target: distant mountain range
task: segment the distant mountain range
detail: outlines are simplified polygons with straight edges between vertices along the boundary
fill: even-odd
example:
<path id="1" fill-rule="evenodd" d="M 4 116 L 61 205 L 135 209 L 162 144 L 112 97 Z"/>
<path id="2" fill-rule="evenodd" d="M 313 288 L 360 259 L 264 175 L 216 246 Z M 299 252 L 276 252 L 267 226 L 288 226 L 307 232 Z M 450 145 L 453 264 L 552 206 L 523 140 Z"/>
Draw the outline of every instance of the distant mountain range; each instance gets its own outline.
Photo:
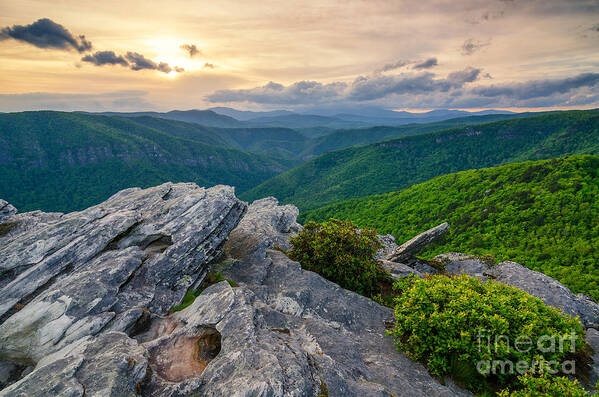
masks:
<path id="1" fill-rule="evenodd" d="M 312 209 L 348 199 L 398 190 L 440 175 L 469 169 L 494 166 L 517 161 L 544 159 L 575 154 L 599 154 L 599 111 L 568 111 L 459 127 L 418 135 L 412 135 L 362 146 L 329 151 L 250 190 L 241 195 L 243 199 L 251 201 L 260 197 L 273 196 L 285 203 L 293 203 L 302 210 Z"/>
<path id="2" fill-rule="evenodd" d="M 92 113 L 110 116 L 133 117 L 148 116 L 195 123 L 205 126 L 230 128 L 237 127 L 255 128 L 276 127 L 303 129 L 324 128 L 322 129 L 359 128 L 378 126 L 395 126 L 416 123 L 428 123 L 441 121 L 459 117 L 498 114 L 514 114 L 508 111 L 488 110 L 476 112 L 470 112 L 458 110 L 437 110 L 421 113 L 412 113 L 404 111 L 395 111 L 372 107 L 310 109 L 299 112 L 285 110 L 263 111 L 242 111 L 226 107 L 216 107 L 205 110 L 176 110 L 164 113 L 158 112 L 110 112 Z M 317 133 L 310 135 L 321 135 Z"/>

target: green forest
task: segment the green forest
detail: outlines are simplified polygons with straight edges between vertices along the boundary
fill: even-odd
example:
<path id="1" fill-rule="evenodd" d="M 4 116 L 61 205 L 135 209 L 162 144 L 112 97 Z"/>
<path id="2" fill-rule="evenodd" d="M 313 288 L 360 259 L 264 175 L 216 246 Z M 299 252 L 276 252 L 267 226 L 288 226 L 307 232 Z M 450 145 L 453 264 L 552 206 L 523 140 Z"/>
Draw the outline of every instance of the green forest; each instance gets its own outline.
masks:
<path id="1" fill-rule="evenodd" d="M 288 162 L 246 152 L 226 146 L 228 139 L 210 131 L 181 123 L 148 118 L 136 119 L 58 112 L 25 112 L 0 115 L 0 196 L 21 210 L 69 211 L 78 210 L 99 203 L 118 191 L 128 187 L 146 187 L 168 182 L 193 182 L 206 187 L 218 184 L 234 185 L 238 193 L 248 189 L 290 167 Z"/>
<path id="2" fill-rule="evenodd" d="M 454 251 L 481 255 L 492 254 L 497 261 L 512 260 L 557 279 L 576 292 L 582 292 L 599 301 L 599 156 L 572 156 L 565 158 L 510 164 L 498 167 L 472 170 L 445 175 L 397 192 L 350 200 L 301 214 L 302 221 L 323 221 L 332 218 L 351 221 L 362 227 L 376 228 L 379 233 L 391 233 L 400 243 L 446 220 L 451 226 L 450 232 L 438 243 L 433 245 L 422 253 L 423 258 L 432 258 L 437 254 Z"/>
<path id="3" fill-rule="evenodd" d="M 469 169 L 495 166 L 513 162 L 545 159 L 577 154 L 599 154 L 599 111 L 568 111 L 500 121 L 449 129 L 420 135 L 409 136 L 359 147 L 352 147 L 327 153 L 275 177 L 241 195 L 244 200 L 251 201 L 268 196 L 275 196 L 284 203 L 291 203 L 303 210 L 313 209 L 348 199 L 395 191 L 430 179 L 437 176 Z"/>

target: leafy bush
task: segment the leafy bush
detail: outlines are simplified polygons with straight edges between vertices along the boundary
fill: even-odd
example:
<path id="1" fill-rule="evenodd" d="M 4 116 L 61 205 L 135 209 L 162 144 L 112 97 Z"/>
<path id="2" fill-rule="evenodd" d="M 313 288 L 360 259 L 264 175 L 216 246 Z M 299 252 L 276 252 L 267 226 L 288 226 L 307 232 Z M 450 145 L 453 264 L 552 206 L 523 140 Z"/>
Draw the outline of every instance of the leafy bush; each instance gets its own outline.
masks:
<path id="1" fill-rule="evenodd" d="M 468 276 L 431 276 L 423 279 L 405 278 L 394 284 L 398 295 L 395 299 L 395 311 L 396 323 L 393 332 L 398 349 L 405 351 L 409 356 L 426 364 L 432 374 L 439 376 L 449 374 L 467 387 L 477 390 L 485 389 L 487 384 L 507 385 L 516 381 L 515 374 L 519 371 L 525 372 L 529 368 L 516 368 L 517 362 L 524 362 L 531 367 L 541 361 L 561 363 L 565 359 L 582 352 L 585 345 L 583 328 L 580 322 L 545 304 L 539 299 L 513 287 L 493 281 L 484 282 Z M 556 348 L 545 351 L 544 347 L 550 347 L 546 336 L 555 338 Z M 502 370 L 501 366 L 503 362 L 513 363 L 513 370 Z M 563 348 L 559 348 L 560 338 L 563 338 Z M 528 339 L 532 342 L 527 345 L 521 344 Z"/>
<path id="2" fill-rule="evenodd" d="M 382 247 L 375 230 L 367 229 L 358 230 L 353 223 L 332 219 L 330 221 L 320 224 L 308 222 L 297 236 L 291 239 L 292 249 L 286 252 L 290 259 L 300 262 L 305 270 L 313 271 L 345 288 L 366 296 L 374 296 L 381 293 L 382 284 L 389 283 L 389 275 L 373 258 L 374 254 Z"/>
<path id="3" fill-rule="evenodd" d="M 556 397 L 588 397 L 592 396 L 575 380 L 573 381 L 565 377 L 551 377 L 545 373 L 536 377 L 530 373 L 526 373 L 518 378 L 522 386 L 518 390 L 512 391 L 504 390 L 497 394 L 500 397 L 535 397 L 539 396 Z"/>

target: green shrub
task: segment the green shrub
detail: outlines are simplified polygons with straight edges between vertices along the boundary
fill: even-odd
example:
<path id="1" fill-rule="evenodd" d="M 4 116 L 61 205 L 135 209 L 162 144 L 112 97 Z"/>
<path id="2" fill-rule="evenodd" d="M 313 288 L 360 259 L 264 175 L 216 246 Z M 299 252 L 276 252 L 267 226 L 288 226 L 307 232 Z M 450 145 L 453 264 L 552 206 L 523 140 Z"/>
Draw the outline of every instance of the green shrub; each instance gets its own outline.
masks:
<path id="1" fill-rule="evenodd" d="M 292 249 L 286 252 L 290 259 L 300 262 L 305 270 L 313 271 L 345 288 L 366 296 L 374 296 L 382 293 L 384 283 L 390 284 L 388 273 L 373 258 L 374 254 L 382 247 L 375 230 L 367 229 L 358 230 L 352 223 L 331 219 L 330 221 L 320 224 L 308 222 L 297 236 L 291 239 Z"/>
<path id="2" fill-rule="evenodd" d="M 398 295 L 395 299 L 395 311 L 396 323 L 393 333 L 397 347 L 414 359 L 425 363 L 433 375 L 451 375 L 466 387 L 477 390 L 486 389 L 489 384 L 500 386 L 517 383 L 516 374 L 526 372 L 529 368 L 515 367 L 518 362 L 525 362 L 531 367 L 541 360 L 558 362 L 558 370 L 563 361 L 583 352 L 584 345 L 584 332 L 580 321 L 564 314 L 523 291 L 494 281 L 483 282 L 468 276 L 431 276 L 421 279 L 410 277 L 398 281 L 395 286 Z M 545 338 L 555 338 L 556 348 L 550 349 L 550 341 Z M 502 362 L 512 363 L 513 371 L 509 370 L 509 364 L 502 370 Z M 563 348 L 558 347 L 561 339 Z M 551 351 L 543 351 L 546 346 Z"/>
<path id="3" fill-rule="evenodd" d="M 515 391 L 504 390 L 497 394 L 500 397 L 536 397 L 540 396 L 555 397 L 589 397 L 593 395 L 586 391 L 576 380 L 572 381 L 566 377 L 552 377 L 545 373 L 537 376 L 527 373 L 518 378 L 522 385 Z"/>

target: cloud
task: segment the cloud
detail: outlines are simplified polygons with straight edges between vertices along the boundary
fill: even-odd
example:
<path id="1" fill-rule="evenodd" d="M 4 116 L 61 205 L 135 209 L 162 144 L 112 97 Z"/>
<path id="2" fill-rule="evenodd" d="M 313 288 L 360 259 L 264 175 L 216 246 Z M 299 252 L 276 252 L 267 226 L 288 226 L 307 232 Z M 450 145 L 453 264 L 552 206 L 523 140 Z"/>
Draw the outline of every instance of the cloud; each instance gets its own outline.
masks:
<path id="1" fill-rule="evenodd" d="M 173 70 L 178 73 L 182 73 L 186 70 L 182 67 L 175 66 L 174 65 Z"/>
<path id="2" fill-rule="evenodd" d="M 485 97 L 497 97 L 501 96 L 521 100 L 544 97 L 548 97 L 559 94 L 564 94 L 576 89 L 588 87 L 593 87 L 599 84 L 599 73 L 585 73 L 570 77 L 558 79 L 534 80 L 520 83 L 516 83 L 486 86 L 473 88 L 472 92 L 477 95 Z"/>
<path id="3" fill-rule="evenodd" d="M 203 55 L 201 50 L 199 50 L 195 44 L 185 44 L 180 46 L 180 48 L 187 52 L 191 58 L 195 57 L 196 55 L 199 56 Z"/>
<path id="4" fill-rule="evenodd" d="M 48 48 L 64 50 L 75 50 L 81 53 L 91 50 L 92 46 L 91 42 L 87 40 L 84 35 L 75 36 L 63 26 L 54 22 L 47 18 L 42 18 L 29 25 L 14 25 L 11 27 L 5 27 L 0 30 L 0 40 L 4 40 L 10 38 L 31 44 L 39 48 Z"/>
<path id="5" fill-rule="evenodd" d="M 462 55 L 468 56 L 473 54 L 478 51 L 487 46 L 491 44 L 489 42 L 485 43 L 478 40 L 472 39 L 474 38 L 472 38 L 466 39 L 461 48 Z"/>
<path id="6" fill-rule="evenodd" d="M 212 69 L 216 68 L 216 65 L 215 65 L 211 63 L 206 62 L 203 66 L 203 68 L 207 68 Z"/>
<path id="7" fill-rule="evenodd" d="M 459 88 L 478 79 L 481 72 L 480 69 L 470 67 L 460 71 L 450 73 L 444 80 L 443 78 L 437 79 L 435 74 L 428 72 L 413 74 L 402 74 L 393 76 L 377 75 L 358 77 L 353 83 L 347 98 L 354 100 L 361 101 L 380 99 L 393 94 L 401 95 L 404 94 L 422 94 L 440 92 L 446 92 L 452 89 Z"/>
<path id="8" fill-rule="evenodd" d="M 147 58 L 141 54 L 134 52 L 127 52 L 126 58 L 130 63 L 130 69 L 137 71 L 142 70 L 156 70 L 160 71 L 164 73 L 169 73 L 173 70 L 168 63 L 163 62 L 157 63 Z M 181 70 L 183 69 L 176 67 Z"/>
<path id="9" fill-rule="evenodd" d="M 79 94 L 57 93 L 37 93 L 15 94 L 0 94 L 0 111 L 10 112 L 14 111 L 33 110 L 85 111 L 131 111 L 143 109 L 151 109 L 155 107 L 145 99 L 149 92 L 140 90 L 123 90 L 101 93 Z"/>
<path id="10" fill-rule="evenodd" d="M 381 72 L 385 72 L 398 69 L 411 63 L 413 63 L 410 61 L 400 60 L 398 61 L 393 63 L 389 63 L 385 65 L 380 69 L 378 70 Z"/>
<path id="11" fill-rule="evenodd" d="M 450 73 L 446 79 L 452 86 L 456 87 L 460 87 L 467 83 L 475 82 L 479 77 L 482 70 L 477 68 L 468 67 L 463 70 Z"/>
<path id="12" fill-rule="evenodd" d="M 415 69 L 428 69 L 438 65 L 438 59 L 434 57 L 415 64 L 412 68 Z"/>
<path id="13" fill-rule="evenodd" d="M 128 66 L 129 64 L 124 57 L 119 55 L 117 56 L 114 51 L 99 51 L 92 54 L 87 55 L 82 58 L 81 61 L 91 63 L 97 66 L 108 65 L 117 65 Z"/>
<path id="14" fill-rule="evenodd" d="M 341 82 L 326 84 L 314 81 L 300 81 L 287 86 L 272 82 L 260 87 L 250 89 L 230 90 L 218 90 L 205 98 L 210 102 L 250 102 L 262 104 L 306 104 L 323 102 L 341 98 L 343 92 L 348 85 Z"/>

